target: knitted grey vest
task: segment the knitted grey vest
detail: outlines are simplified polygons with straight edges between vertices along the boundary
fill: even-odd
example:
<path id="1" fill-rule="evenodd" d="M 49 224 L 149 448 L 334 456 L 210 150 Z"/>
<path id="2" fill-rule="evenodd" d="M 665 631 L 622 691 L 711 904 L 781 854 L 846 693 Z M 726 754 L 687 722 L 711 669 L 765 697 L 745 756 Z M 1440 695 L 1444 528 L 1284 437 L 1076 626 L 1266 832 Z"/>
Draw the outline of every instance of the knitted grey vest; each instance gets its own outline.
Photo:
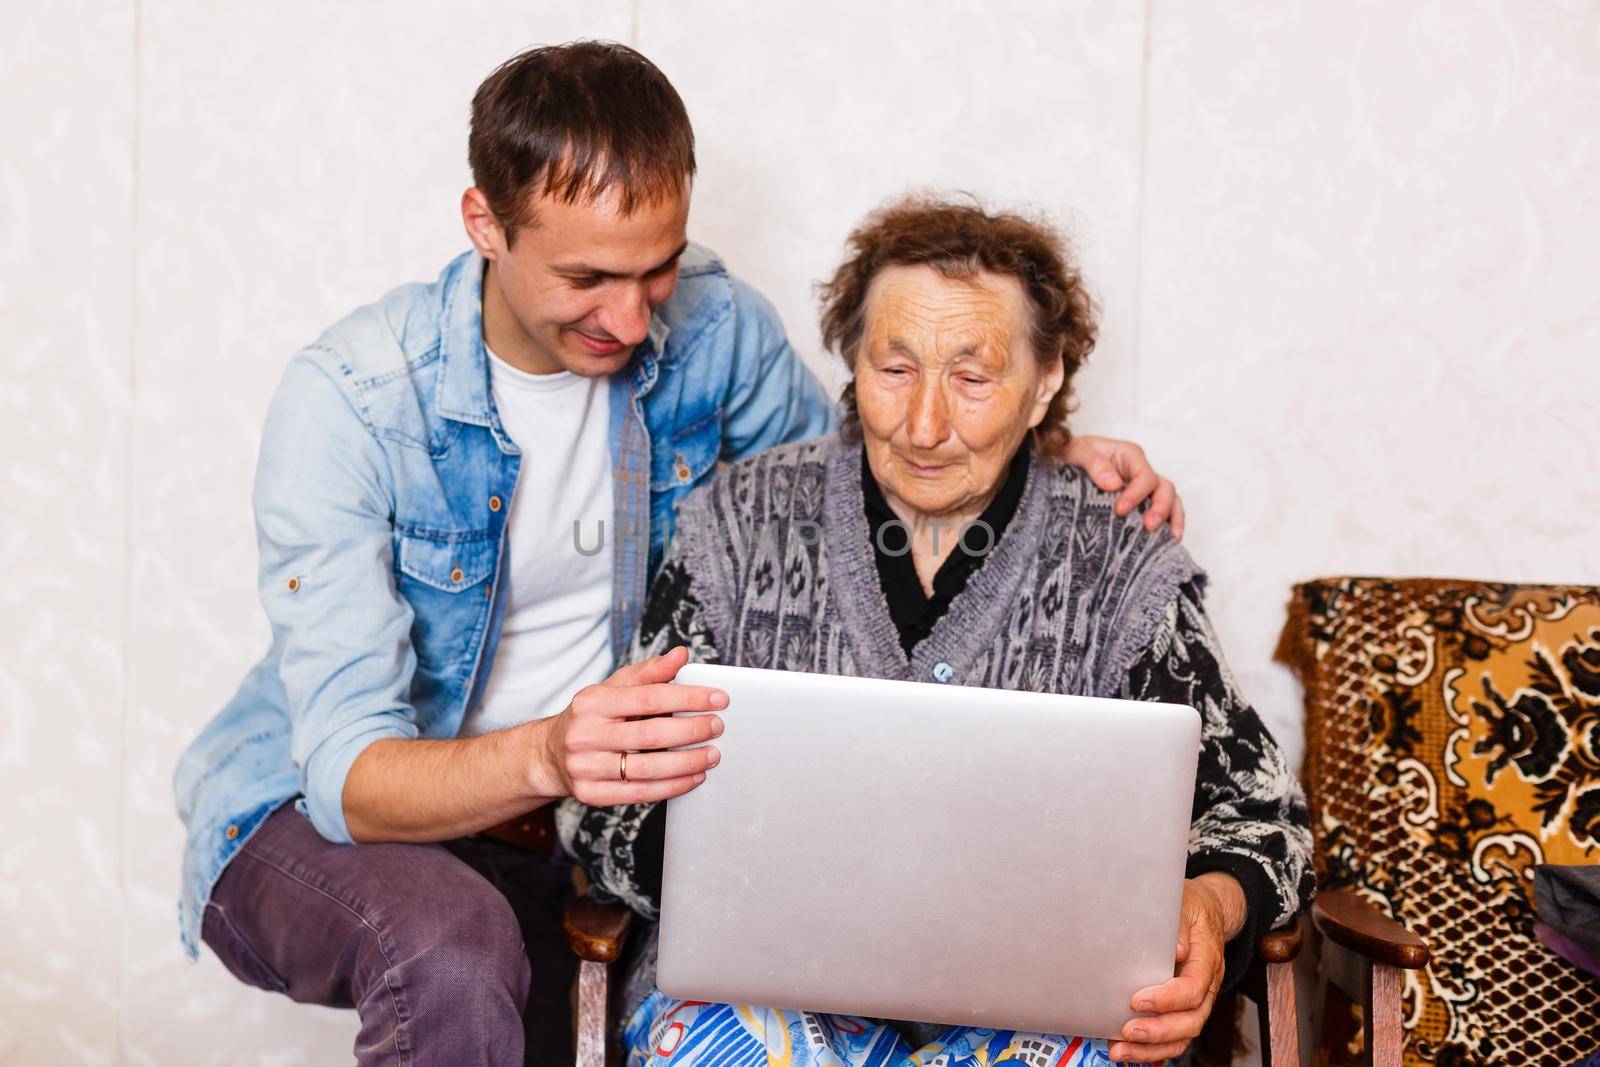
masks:
<path id="1" fill-rule="evenodd" d="M 1033 462 L 1016 515 L 930 635 L 906 658 L 882 595 L 861 488 L 860 448 L 831 436 L 773 449 L 728 468 L 686 500 L 679 511 L 677 536 L 721 662 L 743 666 L 1114 697 L 1181 585 L 1201 572 L 1164 526 L 1148 533 L 1138 514 L 1117 517 L 1114 496 L 1095 487 L 1081 470 Z M 966 546 L 977 552 L 990 538 L 976 528 L 966 535 Z"/>

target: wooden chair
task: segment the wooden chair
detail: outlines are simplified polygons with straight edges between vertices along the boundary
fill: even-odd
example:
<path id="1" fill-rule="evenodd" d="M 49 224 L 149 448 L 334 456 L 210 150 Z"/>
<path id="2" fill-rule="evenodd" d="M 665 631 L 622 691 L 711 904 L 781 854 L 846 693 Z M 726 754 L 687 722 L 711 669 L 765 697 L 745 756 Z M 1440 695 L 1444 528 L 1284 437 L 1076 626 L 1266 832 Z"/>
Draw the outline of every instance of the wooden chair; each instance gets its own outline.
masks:
<path id="1" fill-rule="evenodd" d="M 577 999 L 576 1067 L 605 1067 L 608 1061 L 608 1042 L 612 993 L 608 982 L 610 966 L 620 957 L 632 914 L 625 906 L 614 904 L 602 906 L 581 895 L 566 910 L 564 925 L 572 950 L 580 959 Z"/>
<path id="2" fill-rule="evenodd" d="M 1423 942 L 1352 893 L 1330 892 L 1319 897 L 1312 911 L 1313 922 L 1324 940 L 1324 973 L 1339 992 L 1366 1006 L 1367 1048 L 1373 1050 L 1372 1067 L 1397 1066 L 1401 1025 L 1399 1010 L 1400 969 L 1425 966 L 1429 951 Z M 631 914 L 621 905 L 600 905 L 581 897 L 569 907 L 564 925 L 573 950 L 579 957 L 577 1067 L 603 1067 L 619 1058 L 613 1048 L 608 1058 L 612 999 L 608 970 L 621 954 Z M 1297 924 L 1268 934 L 1260 940 L 1255 962 L 1241 983 L 1239 992 L 1257 1002 L 1265 1064 L 1269 1067 L 1299 1067 L 1301 1062 L 1293 967 L 1302 945 L 1301 926 Z M 1196 1048 L 1196 1064 L 1217 1065 L 1231 1063 L 1236 1045 L 1236 1005 L 1231 997 L 1218 1005 Z"/>
<path id="3" fill-rule="evenodd" d="M 1402 971 L 1425 968 L 1432 953 L 1425 942 L 1352 891 L 1337 890 L 1320 893 L 1312 908 L 1312 921 L 1322 939 L 1318 964 L 1323 1032 L 1319 1051 L 1340 1060 L 1349 1042 L 1347 1004 L 1354 1002 L 1363 1006 L 1365 1060 L 1374 1067 L 1400 1067 L 1404 1029 L 1401 1011 Z"/>
<path id="4" fill-rule="evenodd" d="M 1349 1018 L 1348 1003 L 1364 1006 L 1365 1046 L 1371 1067 L 1398 1067 L 1403 1029 L 1401 1014 L 1401 971 L 1426 966 L 1430 954 L 1427 944 L 1354 893 L 1329 890 L 1317 895 L 1309 917 L 1320 941 L 1318 998 L 1323 1019 L 1329 1022 L 1316 1046 L 1316 1063 L 1340 1062 L 1350 1036 L 1341 1024 Z M 1225 1067 L 1240 1050 L 1237 1033 L 1238 994 L 1256 1002 L 1260 1024 L 1261 1062 L 1267 1067 L 1299 1067 L 1301 1061 L 1293 966 L 1301 948 L 1301 928 L 1298 924 L 1262 937 L 1255 960 L 1235 993 L 1219 999 L 1194 1050 L 1195 1067 Z"/>

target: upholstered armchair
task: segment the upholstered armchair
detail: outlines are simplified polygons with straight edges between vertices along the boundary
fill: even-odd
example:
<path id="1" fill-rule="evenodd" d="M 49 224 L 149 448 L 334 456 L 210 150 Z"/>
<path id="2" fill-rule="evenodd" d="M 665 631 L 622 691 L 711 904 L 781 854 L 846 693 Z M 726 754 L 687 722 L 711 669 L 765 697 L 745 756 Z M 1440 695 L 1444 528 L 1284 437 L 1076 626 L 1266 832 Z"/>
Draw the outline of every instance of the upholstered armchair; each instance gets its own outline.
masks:
<path id="1" fill-rule="evenodd" d="M 1600 861 L 1600 589 L 1452 581 L 1338 578 L 1297 586 L 1278 653 L 1302 679 L 1306 697 L 1304 782 L 1311 811 L 1320 887 L 1312 948 L 1324 987 L 1369 993 L 1364 1035 L 1347 1003 L 1337 996 L 1324 1008 L 1319 1063 L 1339 1063 L 1354 1052 L 1388 1064 L 1576 1065 L 1600 1047 L 1600 983 L 1543 946 L 1534 936 L 1531 871 L 1537 863 L 1580 864 Z M 1369 977 L 1351 974 L 1347 952 L 1383 928 L 1389 944 L 1372 944 Z M 1426 969 L 1399 948 L 1405 932 L 1425 938 L 1432 957 Z M 1391 1044 L 1394 1023 L 1404 1028 L 1398 1045 Z"/>

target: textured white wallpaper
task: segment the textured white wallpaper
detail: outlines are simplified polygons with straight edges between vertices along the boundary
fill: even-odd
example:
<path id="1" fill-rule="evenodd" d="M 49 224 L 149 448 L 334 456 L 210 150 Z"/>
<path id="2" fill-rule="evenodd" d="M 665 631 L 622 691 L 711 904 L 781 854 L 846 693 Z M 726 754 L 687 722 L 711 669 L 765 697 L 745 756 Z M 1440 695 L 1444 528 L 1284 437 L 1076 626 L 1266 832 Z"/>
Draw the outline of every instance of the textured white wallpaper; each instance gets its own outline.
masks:
<path id="1" fill-rule="evenodd" d="M 1191 550 L 1211 571 L 1218 628 L 1243 684 L 1281 738 L 1298 740 L 1299 694 L 1288 672 L 1268 662 L 1291 582 L 1337 572 L 1600 583 L 1600 286 L 1600 3 L 1299 3 L 1158 4 L 1151 28 L 1137 393 L 1128 424 L 1184 489 L 1193 514 Z"/>
<path id="2" fill-rule="evenodd" d="M 120 931 L 127 881 L 119 859 L 125 664 L 129 407 L 132 322 L 134 68 L 132 7 L 84 2 L 35 7 L 18 21 L 7 8 L 0 37 L 0 276 L 0 564 L 7 579 L 0 586 L 0 1064 L 109 1063 L 116 1059 L 120 1002 Z"/>
<path id="3" fill-rule="evenodd" d="M 811 3 L 803 9 L 724 2 L 466 3 L 218 5 L 189 0 L 8 5 L 0 51 L 0 518 L 0 1050 L 0 1065 L 347 1063 L 354 1019 L 240 987 L 209 957 L 191 966 L 176 945 L 175 902 L 181 831 L 169 799 L 173 760 L 264 647 L 248 496 L 260 419 L 283 362 L 331 320 L 400 281 L 430 277 L 458 250 L 469 93 L 491 66 L 525 45 L 591 35 L 634 42 L 675 80 L 696 121 L 701 169 L 691 229 L 776 302 L 801 353 L 836 382 L 816 339 L 811 283 L 833 267 L 848 227 L 873 205 L 912 186 L 970 190 L 995 203 L 1036 205 L 1072 229 L 1104 305 L 1103 342 L 1082 382 L 1082 427 L 1138 438 L 1186 492 L 1194 553 L 1213 574 L 1212 603 L 1235 669 L 1278 734 L 1298 752 L 1298 692 L 1270 655 L 1292 581 L 1350 571 L 1600 582 L 1600 427 L 1600 3 L 1354 2 Z"/>
<path id="4" fill-rule="evenodd" d="M 457 204 L 466 183 L 465 130 L 471 92 L 489 69 L 527 43 L 580 36 L 626 37 L 631 7 L 461 3 L 450 6 L 381 3 L 220 5 L 192 0 L 143 0 L 139 52 L 143 78 L 139 136 L 137 375 L 133 423 L 130 595 L 122 864 L 128 875 L 123 928 L 122 1055 L 134 1065 L 347 1063 L 355 1026 L 352 1013 L 301 1007 L 233 982 L 209 954 L 193 967 L 176 947 L 174 895 L 183 832 L 172 811 L 170 774 L 179 752 L 265 649 L 268 631 L 255 597 L 256 548 L 248 500 L 262 414 L 286 358 L 346 311 L 403 281 L 430 277 L 463 246 Z"/>

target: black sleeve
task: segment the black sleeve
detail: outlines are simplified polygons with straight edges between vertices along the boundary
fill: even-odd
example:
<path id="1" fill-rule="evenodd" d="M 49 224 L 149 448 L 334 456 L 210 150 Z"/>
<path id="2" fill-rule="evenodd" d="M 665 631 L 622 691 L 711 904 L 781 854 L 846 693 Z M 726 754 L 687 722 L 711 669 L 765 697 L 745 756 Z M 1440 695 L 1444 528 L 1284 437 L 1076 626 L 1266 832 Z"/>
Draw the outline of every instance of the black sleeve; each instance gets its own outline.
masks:
<path id="1" fill-rule="evenodd" d="M 1123 690 L 1127 698 L 1184 704 L 1194 707 L 1202 717 L 1202 742 L 1192 816 L 1187 878 L 1218 870 L 1236 878 L 1248 902 L 1245 926 L 1227 945 L 1224 989 L 1234 987 L 1248 967 L 1260 935 L 1295 918 L 1308 905 L 1314 890 L 1311 835 L 1304 797 L 1275 740 L 1237 688 L 1203 608 L 1199 582 L 1190 582 L 1182 588 L 1149 646 L 1130 670 Z"/>
<path id="2" fill-rule="evenodd" d="M 591 897 L 606 902 L 621 901 L 648 920 L 658 917 L 664 842 L 665 805 L 657 804 L 631 804 L 605 808 L 593 807 L 568 798 L 557 811 L 557 826 L 563 845 L 588 875 Z M 671 548 L 653 583 L 630 659 L 635 662 L 682 644 L 690 648 L 693 661 L 714 662 L 717 657 L 705 616 L 680 553 Z"/>

